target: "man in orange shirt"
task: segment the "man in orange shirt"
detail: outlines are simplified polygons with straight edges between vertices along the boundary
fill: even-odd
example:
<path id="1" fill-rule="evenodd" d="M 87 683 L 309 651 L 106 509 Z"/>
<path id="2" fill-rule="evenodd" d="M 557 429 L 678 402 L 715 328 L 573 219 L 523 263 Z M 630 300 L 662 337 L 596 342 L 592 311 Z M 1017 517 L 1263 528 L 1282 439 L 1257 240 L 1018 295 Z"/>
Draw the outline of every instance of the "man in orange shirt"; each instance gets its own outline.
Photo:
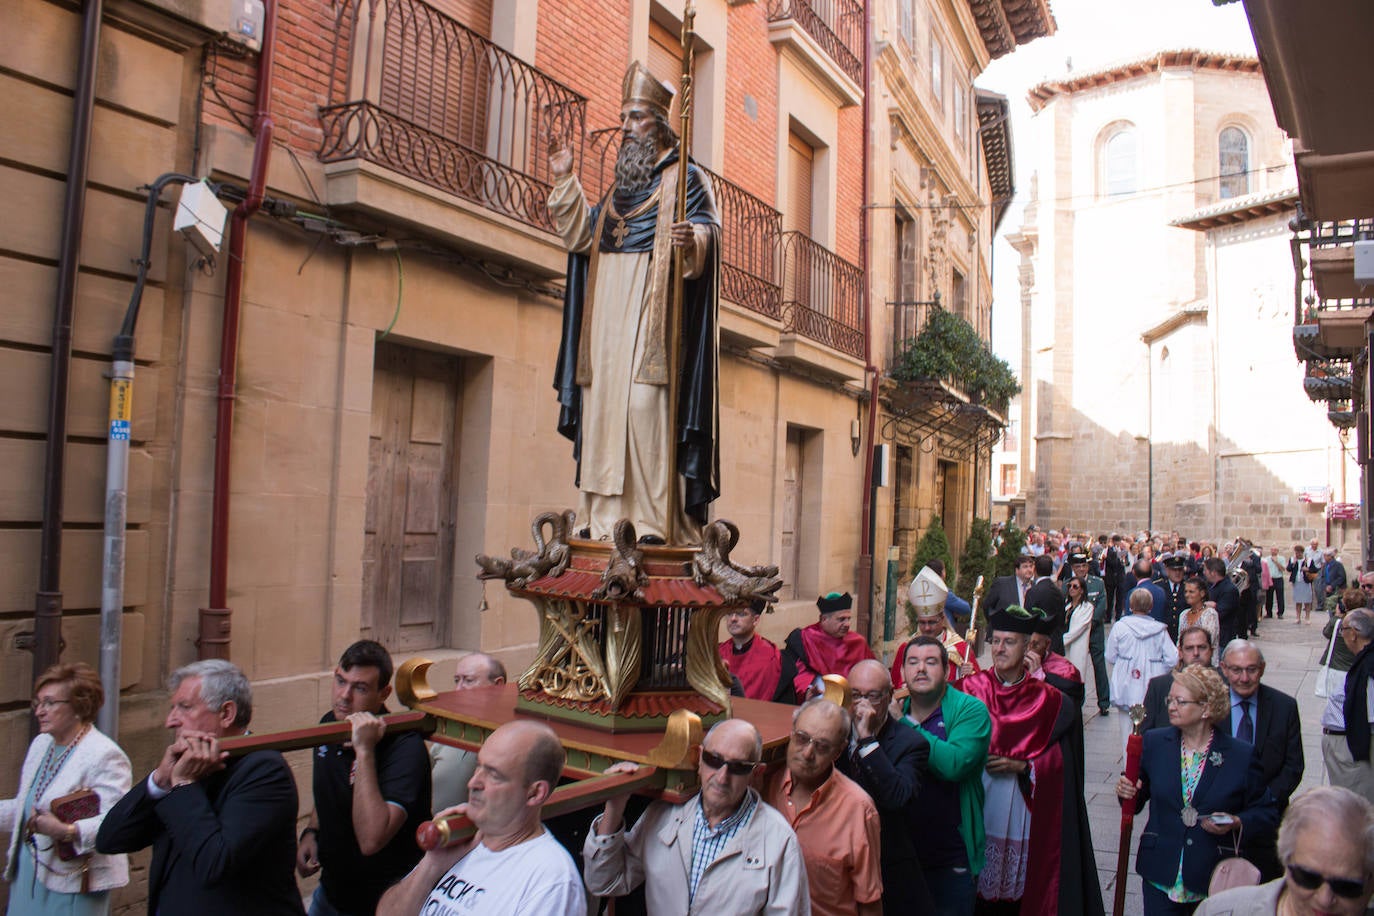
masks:
<path id="1" fill-rule="evenodd" d="M 764 800 L 784 815 L 796 834 L 805 860 L 813 915 L 818 916 L 881 916 L 882 884 L 880 869 L 880 820 L 874 803 L 860 786 L 834 768 L 835 762 L 848 745 L 852 721 L 849 712 L 820 696 L 805 702 L 794 715 L 786 768 L 771 779 Z"/>

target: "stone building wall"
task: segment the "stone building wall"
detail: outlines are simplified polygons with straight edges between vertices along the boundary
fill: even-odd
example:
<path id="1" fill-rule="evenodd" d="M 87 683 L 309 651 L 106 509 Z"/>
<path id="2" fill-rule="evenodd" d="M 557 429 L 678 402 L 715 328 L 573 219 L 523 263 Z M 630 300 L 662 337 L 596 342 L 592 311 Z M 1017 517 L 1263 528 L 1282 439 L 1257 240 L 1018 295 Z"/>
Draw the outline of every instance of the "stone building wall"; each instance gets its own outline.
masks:
<path id="1" fill-rule="evenodd" d="M 1331 485 L 1334 499 L 1355 498 L 1355 470 L 1321 409 L 1306 400 L 1291 343 L 1293 285 L 1286 212 L 1244 208 L 1247 195 L 1275 195 L 1292 184 L 1291 163 L 1255 62 L 1183 52 L 1166 52 L 1139 63 L 1034 88 L 1038 198 L 1015 242 L 1021 252 L 1028 343 L 1024 359 L 1033 423 L 1022 456 L 1030 522 L 1099 532 L 1177 529 L 1191 537 L 1215 540 L 1241 535 L 1261 543 L 1287 544 L 1316 535 L 1326 541 L 1322 507 L 1297 502 L 1300 487 Z M 1103 143 L 1118 127 L 1129 124 L 1137 131 L 1135 192 L 1115 197 L 1104 194 Z M 1220 199 L 1218 135 L 1233 125 L 1248 135 L 1250 176 L 1240 198 Z M 1195 214 L 1235 209 L 1217 228 L 1186 224 Z M 1347 535 L 1336 523 L 1331 538 L 1339 548 Z"/>
<path id="2" fill-rule="evenodd" d="M 269 194 L 347 224 L 357 233 L 336 244 L 292 221 L 256 216 L 249 229 L 231 462 L 228 604 L 233 613 L 230 655 L 256 684 L 255 732 L 313 723 L 327 704 L 331 665 L 365 627 L 367 497 L 376 432 L 378 351 L 393 345 L 448 360 L 455 396 L 452 462 L 451 577 L 432 639 L 395 655 L 428 654 L 444 668 L 465 651 L 483 648 L 519 671 L 533 655 L 539 624 L 531 607 L 489 586 L 485 614 L 471 556 L 529 546 L 529 520 L 541 510 L 576 505 L 570 443 L 558 436 L 551 375 L 562 310 L 548 289 L 559 282 L 566 255 L 552 234 L 367 161 L 320 164 L 320 57 L 334 36 L 322 23 L 334 7 L 323 0 L 281 0 L 278 89 L 272 100 L 279 144 L 270 157 Z M 139 187 L 167 170 L 198 174 L 245 186 L 253 145 L 246 129 L 257 57 L 214 41 L 231 23 L 165 15 L 172 1 L 108 4 L 77 315 L 71 408 L 64 569 L 66 658 L 95 661 L 107 391 L 103 379 L 112 335 L 128 301 L 144 203 Z M 171 192 L 159 216 L 139 330 L 130 502 L 121 732 L 138 774 L 147 773 L 164 747 L 165 675 L 196 656 L 197 610 L 206 604 L 214 443 L 225 260 L 203 265 L 169 229 Z M 21 0 L 0 5 L 0 34 L 28 36 L 0 44 L 0 108 L 8 123 L 32 125 L 0 139 L 0 182 L 17 217 L 0 223 L 0 280 L 16 295 L 0 315 L 0 372 L 9 392 L 0 413 L 0 704 L 0 794 L 12 794 L 27 741 L 31 656 L 14 649 L 14 635 L 31 628 L 53 287 L 79 17 L 66 3 Z M 855 588 L 863 462 L 849 445 L 863 360 L 782 331 L 781 323 L 727 302 L 721 320 L 728 342 L 720 373 L 722 492 L 714 514 L 740 523 L 742 563 L 778 563 L 782 549 L 783 467 L 789 429 L 805 434 L 808 465 L 795 595 L 767 619 L 775 635 L 815 619 L 814 594 Z M 769 41 L 764 4 L 697 3 L 703 35 L 711 41 L 713 127 L 703 158 L 729 180 L 777 207 L 780 83 L 786 69 L 811 65 Z M 492 34 L 589 99 L 587 128 L 612 126 L 620 107 L 620 77 L 634 49 L 646 47 L 648 21 L 675 11 L 649 2 L 543 4 L 493 3 Z M 860 108 L 827 89 L 795 96 L 832 144 L 817 239 L 851 262 L 858 258 Z M 115 896 L 117 908 L 136 908 L 145 890 L 141 857 L 131 887 Z M 538 9 L 537 29 L 517 29 L 513 14 Z M 373 234 L 426 243 L 377 246 Z M 308 755 L 292 760 L 304 775 Z"/>

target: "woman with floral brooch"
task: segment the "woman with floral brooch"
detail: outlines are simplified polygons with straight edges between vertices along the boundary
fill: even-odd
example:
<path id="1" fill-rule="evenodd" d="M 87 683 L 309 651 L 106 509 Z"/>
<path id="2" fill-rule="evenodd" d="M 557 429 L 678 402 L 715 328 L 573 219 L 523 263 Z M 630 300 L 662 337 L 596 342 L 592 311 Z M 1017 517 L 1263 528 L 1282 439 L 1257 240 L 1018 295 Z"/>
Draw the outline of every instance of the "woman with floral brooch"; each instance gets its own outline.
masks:
<path id="1" fill-rule="evenodd" d="M 35 914 L 72 914 L 76 916 L 103 916 L 109 912 L 109 890 L 129 883 L 127 855 L 105 855 L 94 852 L 96 834 L 106 812 L 131 788 L 131 768 L 127 756 L 113 741 L 94 727 L 93 721 L 105 698 L 98 672 L 84 663 L 53 665 L 36 680 L 32 707 L 41 732 L 31 743 L 23 765 L 17 798 L 0 800 L 0 833 L 9 832 L 10 838 L 6 878 L 10 883 L 8 916 Z M 74 819 L 65 822 L 53 809 L 66 813 Z M 79 791 L 83 798 L 70 798 Z"/>
<path id="2" fill-rule="evenodd" d="M 1135 803 L 1137 813 L 1151 800 L 1149 820 L 1138 847 L 1136 872 L 1141 875 L 1145 916 L 1160 914 L 1191 914 L 1205 897 L 1213 868 L 1224 858 L 1236 855 L 1242 836 L 1271 835 L 1278 825 L 1278 813 L 1251 745 L 1233 738 L 1214 725 L 1229 713 L 1229 692 L 1218 673 L 1209 667 L 1194 664 L 1173 675 L 1173 683 L 1166 701 L 1170 725 L 1145 733 L 1139 779 L 1134 786 L 1122 775 L 1115 790 L 1124 803 Z"/>

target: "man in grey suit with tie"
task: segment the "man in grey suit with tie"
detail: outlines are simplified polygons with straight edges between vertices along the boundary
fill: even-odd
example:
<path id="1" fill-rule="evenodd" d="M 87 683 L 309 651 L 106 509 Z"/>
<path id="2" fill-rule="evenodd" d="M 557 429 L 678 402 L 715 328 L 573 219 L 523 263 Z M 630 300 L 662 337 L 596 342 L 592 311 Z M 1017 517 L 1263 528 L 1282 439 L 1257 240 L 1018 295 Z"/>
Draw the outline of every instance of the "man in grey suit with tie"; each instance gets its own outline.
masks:
<path id="1" fill-rule="evenodd" d="M 1253 744 L 1262 767 L 1264 781 L 1268 785 L 1281 813 L 1286 809 L 1290 797 L 1301 781 L 1305 765 L 1301 741 L 1298 707 L 1294 698 L 1262 683 L 1265 661 L 1259 647 L 1246 639 L 1234 639 L 1224 648 L 1220 668 L 1229 685 L 1231 713 L 1217 725 L 1236 738 Z M 1272 838 L 1263 843 L 1244 842 L 1243 854 L 1259 868 L 1266 882 L 1281 876 L 1283 870 Z"/>

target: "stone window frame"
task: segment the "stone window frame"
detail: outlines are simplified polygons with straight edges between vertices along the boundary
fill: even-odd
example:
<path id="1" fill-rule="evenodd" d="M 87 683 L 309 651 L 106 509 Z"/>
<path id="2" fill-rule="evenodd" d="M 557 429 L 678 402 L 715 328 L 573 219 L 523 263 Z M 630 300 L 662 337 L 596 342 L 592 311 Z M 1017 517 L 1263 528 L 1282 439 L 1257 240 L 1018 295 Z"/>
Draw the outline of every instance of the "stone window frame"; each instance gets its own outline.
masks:
<path id="1" fill-rule="evenodd" d="M 1127 197 L 1140 192 L 1140 155 L 1139 128 L 1134 122 L 1127 119 L 1119 119 L 1108 124 L 1099 132 L 1096 147 L 1097 198 Z M 1130 153 L 1129 172 L 1129 186 L 1113 191 L 1113 183 L 1120 179 L 1113 174 L 1112 145 L 1122 137 L 1130 137 L 1134 144 Z"/>

